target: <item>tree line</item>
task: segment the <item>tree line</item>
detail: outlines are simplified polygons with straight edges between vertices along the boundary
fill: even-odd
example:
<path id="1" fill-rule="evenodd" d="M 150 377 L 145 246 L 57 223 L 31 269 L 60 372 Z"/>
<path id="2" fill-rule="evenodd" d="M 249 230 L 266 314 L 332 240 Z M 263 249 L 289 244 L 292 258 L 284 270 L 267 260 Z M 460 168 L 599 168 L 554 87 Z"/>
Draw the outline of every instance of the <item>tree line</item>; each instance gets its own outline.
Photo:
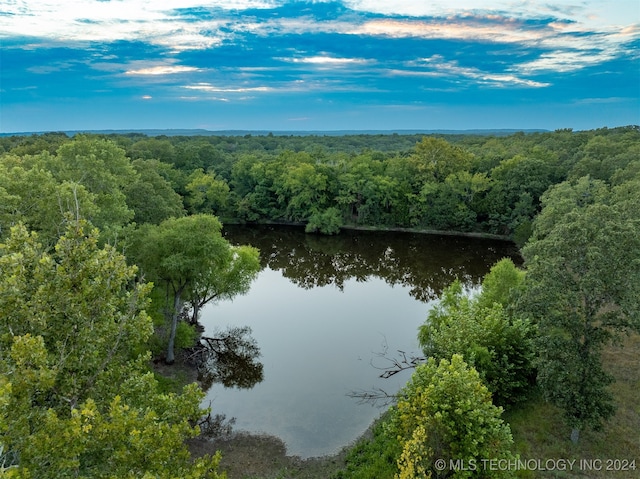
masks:
<path id="1" fill-rule="evenodd" d="M 85 138 L 107 140 L 122 150 L 132 170 L 119 178 L 127 180 L 126 188 L 120 188 L 135 223 L 158 222 L 171 216 L 199 213 L 215 214 L 225 222 L 291 222 L 305 224 L 308 230 L 329 234 L 338 233 L 341 226 L 365 226 L 484 232 L 509 236 L 522 246 L 531 233 L 532 220 L 541 209 L 540 197 L 550 186 L 587 175 L 594 179 L 609 181 L 614 173 L 637 160 L 639 147 L 637 126 L 576 132 L 561 129 L 555 132 L 499 136 L 457 135 L 374 135 L 322 136 L 168 137 L 147 137 L 140 135 L 96 135 Z M 63 133 L 28 137 L 6 137 L 0 139 L 0 147 L 16 156 L 49 154 L 55 157 L 69 157 L 69 139 Z"/>

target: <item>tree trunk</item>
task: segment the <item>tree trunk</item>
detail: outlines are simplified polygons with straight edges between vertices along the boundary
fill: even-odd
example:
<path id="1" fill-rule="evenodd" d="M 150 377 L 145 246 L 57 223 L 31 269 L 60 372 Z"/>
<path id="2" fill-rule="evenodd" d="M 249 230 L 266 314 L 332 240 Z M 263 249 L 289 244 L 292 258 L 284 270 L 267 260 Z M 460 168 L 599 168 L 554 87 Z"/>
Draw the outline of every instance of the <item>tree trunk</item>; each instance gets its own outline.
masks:
<path id="1" fill-rule="evenodd" d="M 579 440 L 580 433 L 580 429 L 576 428 L 573 428 L 571 432 L 571 440 L 573 444 L 577 444 Z"/>
<path id="2" fill-rule="evenodd" d="M 172 315 L 171 327 L 170 332 L 167 353 L 165 360 L 165 363 L 169 365 L 173 364 L 175 361 L 175 356 L 174 352 L 175 340 L 179 312 L 181 309 L 181 291 L 176 291 L 174 299 L 174 305 Z"/>
<path id="3" fill-rule="evenodd" d="M 192 304 L 192 308 L 193 310 L 191 320 L 191 324 L 195 326 L 198 322 L 199 315 L 200 309 L 200 303 L 199 299 L 196 299 Z"/>

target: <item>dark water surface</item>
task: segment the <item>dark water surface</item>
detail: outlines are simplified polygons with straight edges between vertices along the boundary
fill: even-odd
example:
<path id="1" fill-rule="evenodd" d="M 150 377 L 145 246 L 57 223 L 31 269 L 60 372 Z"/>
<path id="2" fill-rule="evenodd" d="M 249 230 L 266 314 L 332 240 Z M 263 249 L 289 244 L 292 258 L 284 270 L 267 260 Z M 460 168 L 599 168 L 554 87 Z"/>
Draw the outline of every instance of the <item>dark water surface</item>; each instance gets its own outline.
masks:
<path id="1" fill-rule="evenodd" d="M 249 326 L 261 353 L 260 361 L 264 368 L 264 380 L 250 389 L 227 388 L 215 383 L 208 392 L 206 401 L 212 401 L 213 412 L 236 418 L 235 429 L 278 436 L 286 443 L 288 454 L 309 457 L 335 453 L 364 432 L 381 410 L 348 397 L 351 391 L 381 388 L 394 394 L 411 376 L 407 371 L 387 379 L 381 379 L 379 369 L 389 365 L 379 354 L 385 351 L 392 357 L 397 350 L 418 354 L 417 329 L 424 321 L 433 302 L 445 287 L 458 277 L 468 288 L 476 287 L 493 263 L 506 256 L 519 261 L 518 251 L 512 243 L 481 239 L 401 233 L 363 232 L 346 231 L 335 237 L 307 235 L 299 228 L 264 226 L 225 226 L 225 236 L 233 244 L 250 244 L 260 249 L 263 268 L 247 295 L 206 307 L 201 319 L 206 335 L 215 335 L 215 329 Z"/>

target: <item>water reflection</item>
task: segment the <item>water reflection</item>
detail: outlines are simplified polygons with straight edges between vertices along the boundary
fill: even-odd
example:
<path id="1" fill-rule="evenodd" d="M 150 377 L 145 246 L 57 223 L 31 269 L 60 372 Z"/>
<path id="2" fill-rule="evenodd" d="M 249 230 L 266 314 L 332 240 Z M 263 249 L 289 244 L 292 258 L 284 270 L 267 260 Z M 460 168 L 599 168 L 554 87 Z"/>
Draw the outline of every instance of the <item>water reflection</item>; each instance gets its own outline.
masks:
<path id="1" fill-rule="evenodd" d="M 286 443 L 288 453 L 308 457 L 333 453 L 357 438 L 380 413 L 379 409 L 360 405 L 347 395 L 355 390 L 381 389 L 394 394 L 410 378 L 410 370 L 386 379 L 379 378 L 380 352 L 402 350 L 409 355 L 418 350 L 417 330 L 427 316 L 433 300 L 457 277 L 468 287 L 476 286 L 495 262 L 505 256 L 518 260 L 516 249 L 510 243 L 463 238 L 409 234 L 354 232 L 346 231 L 335 237 L 307 235 L 299 228 L 226 226 L 224 231 L 228 240 L 235 244 L 250 244 L 260 249 L 263 268 L 247 295 L 206 307 L 201 314 L 206 336 L 217 337 L 217 327 L 228 325 L 234 328 L 250 327 L 256 343 L 260 348 L 264 379 L 251 389 L 231 387 L 215 382 L 208 391 L 204 405 L 211 403 L 214 411 L 236 419 L 236 430 L 265 433 L 279 437 Z"/>
<path id="2" fill-rule="evenodd" d="M 517 265 L 521 260 L 517 248 L 511 243 L 485 239 L 408 233 L 382 232 L 343 231 L 339 236 L 306 235 L 300 228 L 280 226 L 249 226 L 230 225 L 225 227 L 225 237 L 234 244 L 250 244 L 260 249 L 262 266 L 281 271 L 283 275 L 298 286 L 306 289 L 335 284 L 341 291 L 346 280 L 366 281 L 370 277 L 379 277 L 391 285 L 402 285 L 410 288 L 410 295 L 423 302 L 437 298 L 445 287 L 458 279 L 468 286 L 477 285 L 492 265 L 504 257 L 511 257 Z"/>
<path id="3" fill-rule="evenodd" d="M 256 341 L 251 335 L 251 328 L 247 326 L 241 327 L 231 327 L 224 331 L 218 332 L 213 336 L 202 336 L 198 352 L 197 362 L 200 381 L 205 389 L 210 388 L 214 382 L 222 384 L 225 388 L 233 388 L 250 389 L 263 380 L 263 364 L 258 361 L 261 353 Z"/>

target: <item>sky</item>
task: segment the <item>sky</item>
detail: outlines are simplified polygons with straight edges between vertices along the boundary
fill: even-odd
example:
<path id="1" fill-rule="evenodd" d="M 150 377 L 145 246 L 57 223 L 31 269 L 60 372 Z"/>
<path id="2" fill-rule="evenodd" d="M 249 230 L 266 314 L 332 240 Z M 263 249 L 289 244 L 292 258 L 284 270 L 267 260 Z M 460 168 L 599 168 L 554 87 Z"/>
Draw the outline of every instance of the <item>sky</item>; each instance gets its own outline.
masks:
<path id="1" fill-rule="evenodd" d="M 0 0 L 0 133 L 17 132 L 122 129 L 185 129 L 291 131 L 481 129 L 589 129 L 640 124 L 640 2 L 636 0 L 571 0 L 549 1 L 473 0 L 365 0 L 324 1 L 244 0 Z"/>

